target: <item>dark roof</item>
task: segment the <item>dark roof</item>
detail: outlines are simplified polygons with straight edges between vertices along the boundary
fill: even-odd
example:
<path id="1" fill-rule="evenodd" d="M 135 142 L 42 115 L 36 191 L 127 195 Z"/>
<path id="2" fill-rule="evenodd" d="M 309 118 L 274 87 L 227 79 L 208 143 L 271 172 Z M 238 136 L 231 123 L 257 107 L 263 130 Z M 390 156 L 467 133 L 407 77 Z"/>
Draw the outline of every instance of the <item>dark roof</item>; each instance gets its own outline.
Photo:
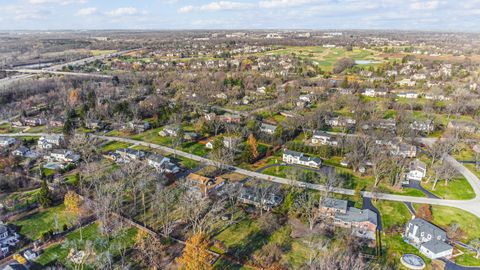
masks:
<path id="1" fill-rule="evenodd" d="M 2 268 L 2 270 L 28 270 L 29 268 L 24 265 L 17 263 L 12 263 Z"/>
<path id="2" fill-rule="evenodd" d="M 352 207 L 349 207 L 346 213 L 346 214 L 337 213 L 335 216 L 338 219 L 342 220 L 346 222 L 363 222 L 367 221 L 373 224 L 378 225 L 377 217 L 376 213 L 368 209 L 360 209 Z"/>
<path id="3" fill-rule="evenodd" d="M 453 249 L 454 248 L 450 245 L 442 241 L 440 241 L 436 239 L 433 239 L 421 245 L 425 248 L 436 254 L 449 250 Z"/>
<path id="4" fill-rule="evenodd" d="M 407 224 L 411 224 L 414 226 L 418 226 L 418 231 L 417 229 L 416 235 L 418 236 L 423 232 L 426 234 L 430 234 L 432 235 L 432 239 L 437 239 L 438 236 L 441 236 L 441 239 L 446 239 L 446 233 L 445 231 L 430 223 L 420 218 L 416 218 L 412 220 Z"/>
<path id="5" fill-rule="evenodd" d="M 284 154 L 285 154 L 298 157 L 303 157 L 304 154 L 300 152 L 292 151 L 293 150 L 284 149 Z"/>
<path id="6" fill-rule="evenodd" d="M 322 200 L 322 206 L 330 208 L 339 209 L 337 210 L 347 211 L 348 201 L 344 200 L 337 199 L 333 198 L 324 198 L 326 199 Z"/>

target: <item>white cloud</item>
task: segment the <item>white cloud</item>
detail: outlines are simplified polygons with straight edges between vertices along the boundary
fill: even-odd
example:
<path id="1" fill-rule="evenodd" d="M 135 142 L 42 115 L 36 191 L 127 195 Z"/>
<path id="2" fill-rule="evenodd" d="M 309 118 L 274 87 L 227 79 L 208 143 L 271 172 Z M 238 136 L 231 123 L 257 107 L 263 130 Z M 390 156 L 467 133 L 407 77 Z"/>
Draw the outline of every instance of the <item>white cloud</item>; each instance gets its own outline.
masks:
<path id="1" fill-rule="evenodd" d="M 177 10 L 178 13 L 188 13 L 192 11 L 193 11 L 194 7 L 191 5 L 186 6 L 182 7 Z"/>
<path id="2" fill-rule="evenodd" d="M 83 8 L 79 10 L 76 14 L 78 16 L 89 16 L 95 14 L 97 12 L 97 8 L 93 7 L 88 7 L 90 8 Z"/>
<path id="3" fill-rule="evenodd" d="M 297 6 L 315 2 L 314 0 L 264 0 L 259 2 L 259 6 L 263 8 L 279 8 Z"/>
<path id="4" fill-rule="evenodd" d="M 53 4 L 67 5 L 72 4 L 83 4 L 87 3 L 87 0 L 29 0 L 29 3 L 33 5 Z"/>
<path id="5" fill-rule="evenodd" d="M 429 10 L 436 9 L 440 4 L 440 2 L 436 0 L 431 0 L 433 1 L 426 1 L 418 2 L 414 2 L 410 4 L 410 8 L 414 10 Z"/>
<path id="6" fill-rule="evenodd" d="M 221 1 L 217 2 L 212 2 L 208 4 L 200 6 L 200 10 L 209 11 L 230 10 L 235 10 L 246 9 L 254 7 L 256 5 L 249 3 L 236 2 L 226 1 Z"/>
<path id="7" fill-rule="evenodd" d="M 128 16 L 135 15 L 139 13 L 138 9 L 137 9 L 133 7 L 123 7 L 108 11 L 110 12 L 106 12 L 106 15 L 114 17 L 123 16 Z"/>

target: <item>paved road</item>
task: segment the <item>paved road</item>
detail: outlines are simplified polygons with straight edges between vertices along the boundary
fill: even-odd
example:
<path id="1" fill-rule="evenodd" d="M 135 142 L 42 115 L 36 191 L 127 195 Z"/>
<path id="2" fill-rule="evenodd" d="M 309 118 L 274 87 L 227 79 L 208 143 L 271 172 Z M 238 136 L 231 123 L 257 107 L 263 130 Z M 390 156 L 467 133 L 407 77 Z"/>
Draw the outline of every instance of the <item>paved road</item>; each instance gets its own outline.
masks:
<path id="1" fill-rule="evenodd" d="M 4 71 L 11 72 L 15 72 L 29 74 L 42 74 L 63 75 L 68 76 L 87 77 L 102 78 L 106 79 L 110 79 L 114 76 L 109 75 L 105 75 L 92 73 L 83 73 L 71 72 L 55 71 L 45 70 L 25 69 L 21 69 L 17 70 L 6 70 Z"/>
<path id="2" fill-rule="evenodd" d="M 43 68 L 42 71 L 47 72 L 54 72 L 62 70 L 62 68 L 71 65 L 82 65 L 90 63 L 95 61 L 114 57 L 142 49 L 139 49 L 135 49 L 122 51 L 110 54 L 102 55 L 95 56 L 82 59 L 73 61 L 52 66 L 47 68 Z M 30 78 L 36 75 L 28 74 L 22 74 L 20 75 L 16 75 L 0 79 L 0 87 L 5 87 L 12 83 Z"/>
<path id="3" fill-rule="evenodd" d="M 408 196 L 380 193 L 374 193 L 366 191 L 362 191 L 363 197 L 374 198 L 384 200 L 422 204 L 429 204 L 433 205 L 455 207 L 469 212 L 480 218 L 480 215 L 480 185 L 480 181 L 477 177 L 461 164 L 451 157 L 449 155 L 446 160 L 450 163 L 471 183 L 472 187 L 477 195 L 475 199 L 469 200 L 448 200 L 431 198 Z M 95 135 L 90 136 L 97 138 L 110 141 L 117 141 L 132 144 L 137 144 L 160 150 L 165 152 L 182 156 L 208 165 L 219 166 L 219 163 L 209 159 L 167 147 L 151 143 L 124 138 Z M 307 183 L 279 177 L 264 174 L 243 169 L 238 167 L 230 166 L 231 170 L 241 174 L 259 179 L 286 185 L 291 185 L 321 191 L 327 191 L 327 187 L 323 185 Z M 350 189 L 338 188 L 330 188 L 329 192 L 347 195 L 354 195 L 355 191 Z M 20 136 L 44 136 L 47 134 L 39 133 L 17 133 L 13 134 L 3 134 L 3 136 L 19 137 Z"/>
<path id="4" fill-rule="evenodd" d="M 439 197 L 427 190 L 423 187 L 421 185 L 421 181 L 411 180 L 408 185 L 405 185 L 405 187 L 412 188 L 419 190 L 424 193 L 427 197 L 432 198 L 436 198 L 438 199 Z"/>

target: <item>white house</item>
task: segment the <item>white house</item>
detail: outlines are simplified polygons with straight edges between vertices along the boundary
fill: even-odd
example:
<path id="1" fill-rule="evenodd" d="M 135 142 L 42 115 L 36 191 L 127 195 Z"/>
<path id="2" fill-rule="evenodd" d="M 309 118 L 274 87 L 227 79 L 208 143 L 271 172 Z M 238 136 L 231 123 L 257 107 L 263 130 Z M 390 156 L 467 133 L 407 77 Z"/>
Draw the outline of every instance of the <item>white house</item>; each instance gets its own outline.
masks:
<path id="1" fill-rule="evenodd" d="M 410 128 L 413 130 L 415 130 L 425 132 L 432 132 L 434 129 L 433 121 L 429 120 L 423 121 L 416 120 L 410 124 Z"/>
<path id="2" fill-rule="evenodd" d="M 277 126 L 265 123 L 261 123 L 260 130 L 261 132 L 266 133 L 271 135 L 275 134 L 275 132 L 277 128 Z"/>
<path id="3" fill-rule="evenodd" d="M 306 156 L 302 153 L 285 149 L 284 148 L 283 161 L 289 164 L 295 164 L 302 165 L 310 167 L 318 168 L 320 167 L 322 162 L 320 158 L 314 157 L 314 158 Z"/>
<path id="4" fill-rule="evenodd" d="M 63 149 L 55 149 L 49 154 L 51 155 L 47 158 L 50 159 L 61 162 L 68 163 L 72 162 L 73 163 L 77 162 L 80 158 L 80 155 L 76 154 L 69 150 Z"/>
<path id="5" fill-rule="evenodd" d="M 122 157 L 122 158 L 126 158 L 128 160 L 140 160 L 144 158 L 145 156 L 145 152 L 139 150 L 135 150 L 130 148 L 120 148 L 122 149 L 117 149 L 115 153 L 116 153 Z"/>
<path id="6" fill-rule="evenodd" d="M 311 140 L 312 142 L 312 144 L 329 145 L 334 146 L 338 145 L 338 142 L 334 136 L 326 132 L 322 131 L 315 131 L 313 135 Z"/>
<path id="7" fill-rule="evenodd" d="M 170 159 L 161 155 L 155 154 L 151 154 L 147 156 L 146 161 L 147 159 L 147 164 L 153 167 L 157 170 L 163 173 L 163 172 L 168 173 L 176 173 L 180 171 L 180 168 L 173 163 L 172 163 Z"/>
<path id="8" fill-rule="evenodd" d="M 418 248 L 422 254 L 432 259 L 444 257 L 450 257 L 453 252 L 453 247 L 446 243 L 447 239 L 447 235 L 445 231 L 430 223 L 422 219 L 418 218 L 414 218 L 407 223 L 403 237 L 404 241 Z"/>
<path id="9" fill-rule="evenodd" d="M 64 136 L 63 135 L 59 135 L 53 134 L 51 135 L 43 136 L 39 138 L 38 143 L 38 147 L 42 149 L 52 149 L 53 147 L 57 147 L 61 145 L 61 144 L 64 140 Z"/>
<path id="10" fill-rule="evenodd" d="M 397 96 L 398 97 L 410 99 L 417 99 L 419 96 L 419 94 L 415 92 L 401 92 L 403 93 L 398 93 Z"/>
<path id="11" fill-rule="evenodd" d="M 415 159 L 415 160 L 411 162 L 409 167 L 409 171 L 407 174 L 407 180 L 413 180 L 420 181 L 426 176 L 427 168 L 425 163 L 417 159 Z"/>
<path id="12" fill-rule="evenodd" d="M 5 137 L 0 137 L 0 147 L 7 147 L 11 146 L 15 144 L 16 140 L 15 138 Z"/>
<path id="13" fill-rule="evenodd" d="M 412 87 L 416 85 L 416 82 L 410 79 L 406 78 L 407 79 L 403 79 L 399 81 L 398 80 L 398 84 L 403 87 L 405 86 L 410 87 Z"/>
<path id="14" fill-rule="evenodd" d="M 165 137 L 170 137 L 168 136 L 175 137 L 177 136 L 180 129 L 179 127 L 169 126 L 165 126 L 163 130 L 159 132 L 159 135 Z"/>

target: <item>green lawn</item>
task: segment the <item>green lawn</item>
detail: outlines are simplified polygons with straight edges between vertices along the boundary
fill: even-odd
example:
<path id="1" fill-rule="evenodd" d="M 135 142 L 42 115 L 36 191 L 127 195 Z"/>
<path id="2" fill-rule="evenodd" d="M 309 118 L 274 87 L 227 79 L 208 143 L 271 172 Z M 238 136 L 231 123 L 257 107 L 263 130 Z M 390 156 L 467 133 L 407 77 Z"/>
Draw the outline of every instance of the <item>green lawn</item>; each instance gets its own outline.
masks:
<path id="1" fill-rule="evenodd" d="M 158 134 L 158 132 L 162 130 L 164 128 L 155 128 L 157 129 L 152 129 L 142 133 L 136 135 L 130 136 L 131 139 L 143 141 L 162 145 L 167 146 L 171 146 L 172 142 L 172 141 L 170 137 L 163 137 Z"/>
<path id="2" fill-rule="evenodd" d="M 427 183 L 422 183 L 423 187 L 439 197 L 444 199 L 467 200 L 475 198 L 475 193 L 471 186 L 468 182 L 464 177 L 460 177 L 449 182 L 449 184 L 445 186 L 445 181 L 439 181 L 436 186 L 435 190 L 432 189 L 433 185 L 433 182 Z"/>
<path id="3" fill-rule="evenodd" d="M 123 148 L 127 148 L 132 145 L 131 144 L 122 142 L 112 141 L 107 143 L 101 147 L 101 152 L 106 153 L 117 150 L 118 149 Z"/>
<path id="4" fill-rule="evenodd" d="M 109 239 L 102 236 L 100 234 L 97 223 L 93 223 L 81 229 L 82 230 L 80 234 L 80 228 L 66 235 L 66 239 L 70 241 L 78 241 L 81 235 L 84 241 L 80 241 L 78 246 L 80 251 L 84 247 L 85 241 L 89 241 L 93 242 L 94 250 L 97 252 L 102 252 L 109 249 L 114 256 L 118 254 L 118 251 L 113 247 L 120 241 L 119 238 Z M 60 261 L 63 264 L 67 263 L 67 258 L 69 250 L 60 244 L 56 244 L 45 249 L 43 254 L 38 258 L 37 263 L 43 266 L 50 264 L 56 261 Z M 133 245 L 135 237 L 137 233 L 137 229 L 131 228 L 126 231 L 126 235 L 123 239 L 129 248 Z M 89 269 L 93 269 L 93 267 L 86 267 Z M 102 244 L 106 242 L 106 246 Z"/>
<path id="5" fill-rule="evenodd" d="M 0 134 L 13 133 L 17 133 L 23 130 L 24 129 L 19 128 L 15 128 L 10 125 L 12 124 L 6 123 L 2 125 L 0 125 Z"/>
<path id="6" fill-rule="evenodd" d="M 239 222 L 230 226 L 215 236 L 214 235 L 214 239 L 221 241 L 225 244 L 227 248 L 231 248 L 240 245 L 244 245 L 248 240 L 251 235 L 256 233 L 260 231 L 259 225 L 256 221 L 249 219 L 244 219 Z"/>
<path id="7" fill-rule="evenodd" d="M 37 240 L 41 238 L 42 233 L 52 230 L 55 231 L 55 216 L 57 217 L 58 223 L 58 231 L 62 231 L 64 223 L 70 226 L 69 221 L 69 215 L 64 210 L 64 205 L 63 204 L 43 210 L 33 215 L 25 217 L 13 223 L 20 227 L 20 234 L 21 234 L 32 240 Z"/>
<path id="8" fill-rule="evenodd" d="M 412 216 L 405 204 L 401 202 L 383 201 L 380 200 L 374 203 L 380 213 L 383 227 L 382 240 L 382 246 L 384 258 L 387 260 L 393 260 L 397 265 L 400 264 L 400 258 L 403 254 L 412 253 L 422 257 L 428 265 L 430 260 L 422 255 L 416 248 L 404 242 L 401 235 L 398 231 L 402 231 L 407 222 L 411 219 Z M 397 228 L 397 231 L 392 229 Z"/>
<path id="9" fill-rule="evenodd" d="M 401 202 L 397 202 L 389 201 L 379 200 L 374 203 L 378 210 L 380 210 L 382 223 L 384 230 L 390 229 L 396 226 L 403 227 L 411 219 L 412 215 L 409 211 L 405 204 Z"/>
<path id="10" fill-rule="evenodd" d="M 252 268 L 249 268 L 232 262 L 222 258 L 218 259 L 213 266 L 213 269 L 218 270 L 252 270 Z"/>
<path id="11" fill-rule="evenodd" d="M 205 145 L 195 142 L 188 142 L 181 145 L 181 150 L 192 154 L 200 156 L 204 156 L 207 155 L 210 150 L 205 147 Z"/>
<path id="12" fill-rule="evenodd" d="M 433 217 L 433 223 L 445 229 L 451 224 L 455 223 L 459 224 L 461 228 L 465 234 L 461 240 L 468 243 L 472 239 L 480 237 L 480 219 L 474 215 L 465 211 L 455 208 L 443 206 L 437 206 L 433 205 L 431 206 Z M 415 205 L 416 209 L 419 205 Z"/>
<path id="13" fill-rule="evenodd" d="M 476 254 L 470 251 L 464 250 L 462 247 L 461 250 L 464 254 L 458 257 L 456 257 L 455 262 L 460 265 L 467 266 L 480 266 L 480 258 L 477 259 L 475 256 L 476 256 Z"/>

